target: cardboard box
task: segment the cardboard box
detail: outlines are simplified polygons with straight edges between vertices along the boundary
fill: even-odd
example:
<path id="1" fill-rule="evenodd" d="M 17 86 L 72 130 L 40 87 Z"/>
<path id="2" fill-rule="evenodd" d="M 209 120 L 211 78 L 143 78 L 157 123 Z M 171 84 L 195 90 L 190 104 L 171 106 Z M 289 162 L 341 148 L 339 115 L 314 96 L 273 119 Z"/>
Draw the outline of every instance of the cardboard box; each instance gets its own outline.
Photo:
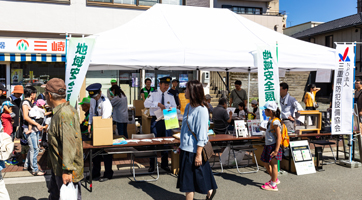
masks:
<path id="1" fill-rule="evenodd" d="M 133 134 L 136 134 L 137 133 L 136 126 L 135 124 L 128 124 L 127 126 L 127 130 L 128 138 L 131 139 Z"/>
<path id="2" fill-rule="evenodd" d="M 176 175 L 179 173 L 179 153 L 174 153 L 172 150 L 171 153 L 171 172 Z"/>
<path id="3" fill-rule="evenodd" d="M 142 112 L 142 134 L 150 134 L 151 132 L 150 130 L 151 126 L 151 122 L 152 118 L 153 117 L 149 116 L 149 112 L 146 112 L 147 109 L 143 109 Z"/>
<path id="4" fill-rule="evenodd" d="M 93 117 L 93 146 L 113 145 L 113 127 L 112 118 L 107 119 L 103 119 L 99 116 L 95 117 Z"/>
<path id="5" fill-rule="evenodd" d="M 255 151 L 255 154 L 257 159 L 258 165 L 263 166 L 264 166 L 262 161 L 260 160 L 262 152 L 263 152 L 264 146 L 265 145 L 253 145 L 253 149 L 254 148 L 258 149 Z M 251 159 L 253 160 L 253 163 L 255 163 L 255 159 Z"/>
<path id="6" fill-rule="evenodd" d="M 133 105 L 135 108 L 135 116 L 139 117 L 142 116 L 142 111 L 145 107 L 144 106 L 144 101 L 142 100 L 133 100 Z"/>

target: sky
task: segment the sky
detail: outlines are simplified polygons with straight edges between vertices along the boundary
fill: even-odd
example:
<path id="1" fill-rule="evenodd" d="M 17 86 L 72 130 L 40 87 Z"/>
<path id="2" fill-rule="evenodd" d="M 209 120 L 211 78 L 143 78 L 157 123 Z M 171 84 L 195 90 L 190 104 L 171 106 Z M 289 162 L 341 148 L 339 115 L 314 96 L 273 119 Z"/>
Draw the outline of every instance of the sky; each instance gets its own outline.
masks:
<path id="1" fill-rule="evenodd" d="M 287 17 L 287 27 L 293 26 L 307 22 L 311 21 L 324 22 L 332 21 L 332 20 L 352 15 L 357 13 L 357 0 L 279 0 L 280 6 L 280 11 L 286 11 Z"/>

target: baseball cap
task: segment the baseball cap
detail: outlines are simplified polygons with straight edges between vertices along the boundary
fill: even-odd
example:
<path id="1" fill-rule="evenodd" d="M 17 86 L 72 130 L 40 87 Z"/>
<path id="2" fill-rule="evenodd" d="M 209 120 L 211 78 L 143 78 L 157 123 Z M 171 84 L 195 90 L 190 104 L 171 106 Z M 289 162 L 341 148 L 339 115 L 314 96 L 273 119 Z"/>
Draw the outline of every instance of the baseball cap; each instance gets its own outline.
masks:
<path id="1" fill-rule="evenodd" d="M 87 97 L 85 97 L 81 100 L 83 101 L 79 103 L 79 105 L 88 104 L 90 104 L 91 98 Z"/>
<path id="2" fill-rule="evenodd" d="M 0 90 L 4 91 L 8 91 L 4 86 L 4 85 L 0 83 Z"/>
<path id="3" fill-rule="evenodd" d="M 268 109 L 273 111 L 277 111 L 278 106 L 277 105 L 275 101 L 271 101 L 267 102 L 263 107 L 260 108 L 263 110 Z"/>
<path id="4" fill-rule="evenodd" d="M 208 95 L 205 95 L 205 99 L 208 100 L 212 98 L 210 94 L 206 94 Z"/>
<path id="5" fill-rule="evenodd" d="M 256 101 L 255 99 L 251 101 L 251 104 L 257 105 L 258 104 L 257 99 Z"/>
<path id="6" fill-rule="evenodd" d="M 112 78 L 111 83 L 117 83 L 117 80 L 113 79 Z"/>
<path id="7" fill-rule="evenodd" d="M 66 86 L 63 80 L 58 78 L 53 78 L 47 82 L 46 87 L 46 91 L 53 93 L 59 94 L 60 95 L 64 95 L 66 92 Z"/>

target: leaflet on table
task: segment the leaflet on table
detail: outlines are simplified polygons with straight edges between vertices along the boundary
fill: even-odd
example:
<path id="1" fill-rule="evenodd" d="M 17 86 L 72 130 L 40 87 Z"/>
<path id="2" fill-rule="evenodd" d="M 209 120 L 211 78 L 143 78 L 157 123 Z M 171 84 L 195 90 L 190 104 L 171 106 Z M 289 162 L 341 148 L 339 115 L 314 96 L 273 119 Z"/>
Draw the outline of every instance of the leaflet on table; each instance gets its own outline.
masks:
<path id="1" fill-rule="evenodd" d="M 164 109 L 163 112 L 165 122 L 166 130 L 172 129 L 179 128 L 179 123 L 177 114 L 177 110 L 176 108 L 172 108 L 170 109 Z"/>
<path id="2" fill-rule="evenodd" d="M 236 137 L 245 137 L 249 136 L 248 133 L 247 128 L 245 124 L 245 121 L 243 120 L 234 120 L 236 135 Z"/>
<path id="3" fill-rule="evenodd" d="M 228 107 L 227 110 L 228 115 L 230 111 L 233 113 L 233 116 L 236 108 L 232 107 Z"/>
<path id="4" fill-rule="evenodd" d="M 263 134 L 263 133 L 260 129 L 260 120 L 249 120 L 247 121 L 248 125 L 249 133 L 251 136 L 262 136 Z"/>

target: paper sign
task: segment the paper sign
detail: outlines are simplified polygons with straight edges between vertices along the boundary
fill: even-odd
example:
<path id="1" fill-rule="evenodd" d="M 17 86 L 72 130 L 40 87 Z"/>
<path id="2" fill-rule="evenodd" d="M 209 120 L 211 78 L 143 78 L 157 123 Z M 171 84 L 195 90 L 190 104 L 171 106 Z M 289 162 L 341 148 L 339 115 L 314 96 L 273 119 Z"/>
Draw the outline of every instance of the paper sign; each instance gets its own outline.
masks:
<path id="1" fill-rule="evenodd" d="M 163 112 L 164 118 L 166 129 L 167 130 L 172 129 L 179 128 L 179 123 L 178 119 L 177 112 L 176 108 L 171 108 L 173 109 L 164 109 Z"/>
<path id="2" fill-rule="evenodd" d="M 300 141 L 292 141 L 290 142 L 290 146 L 292 153 L 296 170 L 297 175 L 302 175 L 307 174 L 316 173 L 315 167 L 311 154 L 308 141 L 307 140 L 304 140 Z"/>
<path id="3" fill-rule="evenodd" d="M 317 69 L 316 78 L 315 82 L 318 83 L 330 83 L 331 79 L 331 69 Z"/>

